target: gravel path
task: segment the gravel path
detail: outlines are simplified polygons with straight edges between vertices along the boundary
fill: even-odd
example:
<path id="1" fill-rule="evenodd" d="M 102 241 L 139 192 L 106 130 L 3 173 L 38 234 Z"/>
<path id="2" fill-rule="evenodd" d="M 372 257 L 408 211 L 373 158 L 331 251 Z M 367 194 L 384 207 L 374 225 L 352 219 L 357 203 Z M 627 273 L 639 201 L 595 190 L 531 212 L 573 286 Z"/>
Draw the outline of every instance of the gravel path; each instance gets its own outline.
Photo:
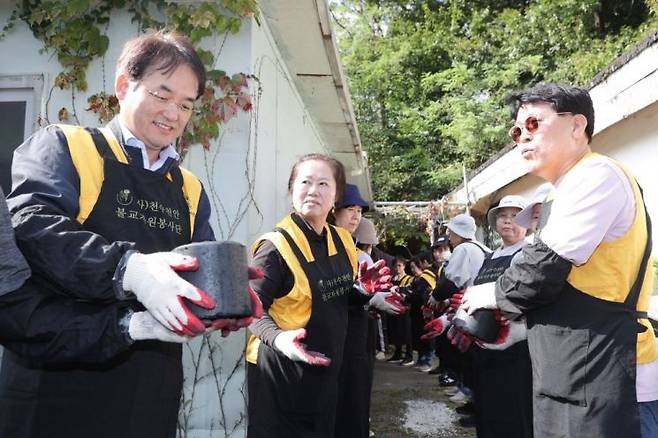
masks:
<path id="1" fill-rule="evenodd" d="M 371 428 L 377 438 L 422 437 L 453 438 L 475 438 L 475 428 L 462 428 L 457 422 L 460 416 L 453 410 L 457 405 L 447 400 L 448 396 L 444 394 L 444 388 L 439 387 L 437 377 L 420 372 L 415 369 L 381 361 L 376 361 L 371 407 Z"/>

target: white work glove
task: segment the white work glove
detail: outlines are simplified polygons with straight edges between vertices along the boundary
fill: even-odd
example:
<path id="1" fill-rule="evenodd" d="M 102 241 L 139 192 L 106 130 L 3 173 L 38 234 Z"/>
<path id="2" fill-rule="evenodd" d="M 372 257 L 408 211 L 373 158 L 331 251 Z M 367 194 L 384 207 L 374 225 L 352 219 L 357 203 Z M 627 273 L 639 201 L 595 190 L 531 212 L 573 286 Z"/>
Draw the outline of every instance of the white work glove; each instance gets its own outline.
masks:
<path id="1" fill-rule="evenodd" d="M 506 321 L 497 311 L 497 318 L 501 327 L 496 340 L 491 343 L 487 343 L 477 339 L 475 341 L 480 347 L 492 350 L 504 350 L 521 341 L 527 339 L 527 330 L 525 320 L 517 321 Z"/>
<path id="2" fill-rule="evenodd" d="M 409 309 L 404 305 L 403 298 L 399 294 L 391 292 L 376 292 L 372 297 L 368 303 L 370 307 L 392 315 L 399 315 L 406 312 Z"/>
<path id="3" fill-rule="evenodd" d="M 461 306 L 459 306 L 471 316 L 477 309 L 496 309 L 497 307 L 495 292 L 495 283 L 491 282 L 469 287 L 466 290 L 461 300 Z"/>
<path id="4" fill-rule="evenodd" d="M 161 324 L 147 311 L 140 311 L 132 314 L 129 323 L 128 334 L 134 341 L 147 340 L 156 340 L 164 342 L 179 343 L 183 343 L 188 342 L 191 338 L 187 336 L 179 335 L 166 328 Z"/>
<path id="5" fill-rule="evenodd" d="M 138 300 L 163 326 L 181 335 L 193 336 L 205 332 L 205 326 L 182 302 L 183 297 L 206 309 L 212 309 L 215 305 L 214 301 L 202 291 L 177 275 L 175 271 L 193 271 L 198 269 L 198 259 L 173 252 L 161 252 L 149 254 L 143 254 L 136 252 L 128 258 L 122 284 L 123 289 L 132 291 Z"/>
<path id="6" fill-rule="evenodd" d="M 277 335 L 274 341 L 274 345 L 280 352 L 293 361 L 304 362 L 311 365 L 322 366 L 329 366 L 332 360 L 319 352 L 311 351 L 306 349 L 306 345 L 301 342 L 306 337 L 306 331 L 303 327 L 299 329 L 284 331 Z"/>

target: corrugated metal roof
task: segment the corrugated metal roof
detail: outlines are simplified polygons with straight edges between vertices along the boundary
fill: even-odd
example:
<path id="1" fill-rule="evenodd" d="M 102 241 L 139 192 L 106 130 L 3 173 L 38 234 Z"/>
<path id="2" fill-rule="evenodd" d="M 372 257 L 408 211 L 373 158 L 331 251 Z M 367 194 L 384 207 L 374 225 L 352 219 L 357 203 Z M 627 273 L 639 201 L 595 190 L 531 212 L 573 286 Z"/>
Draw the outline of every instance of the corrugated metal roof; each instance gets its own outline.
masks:
<path id="1" fill-rule="evenodd" d="M 287 67 L 294 79 L 299 93 L 322 137 L 329 152 L 345 165 L 349 182 L 359 185 L 360 191 L 367 200 L 372 200 L 372 192 L 366 156 L 363 152 L 351 98 L 337 48 L 336 39 L 329 13 L 327 0 L 261 0 L 259 6 Z"/>

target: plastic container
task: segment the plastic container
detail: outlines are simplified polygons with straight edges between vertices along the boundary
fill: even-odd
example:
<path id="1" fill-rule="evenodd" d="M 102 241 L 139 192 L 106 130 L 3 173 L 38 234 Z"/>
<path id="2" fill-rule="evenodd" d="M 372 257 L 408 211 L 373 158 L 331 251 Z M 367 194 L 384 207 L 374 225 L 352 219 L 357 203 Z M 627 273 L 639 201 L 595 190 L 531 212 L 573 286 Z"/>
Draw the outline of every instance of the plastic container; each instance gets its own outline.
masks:
<path id="1" fill-rule="evenodd" d="M 181 277 L 205 292 L 215 301 L 216 305 L 213 309 L 208 310 L 194 304 L 187 300 L 186 306 L 200 319 L 213 320 L 225 318 L 238 318 L 250 316 L 252 312 L 251 302 L 248 290 L 249 285 L 246 247 L 239 243 L 231 241 L 223 241 L 221 242 L 205 242 L 193 243 L 177 247 L 173 251 L 182 254 L 196 257 L 200 263 L 198 271 L 178 272 Z"/>

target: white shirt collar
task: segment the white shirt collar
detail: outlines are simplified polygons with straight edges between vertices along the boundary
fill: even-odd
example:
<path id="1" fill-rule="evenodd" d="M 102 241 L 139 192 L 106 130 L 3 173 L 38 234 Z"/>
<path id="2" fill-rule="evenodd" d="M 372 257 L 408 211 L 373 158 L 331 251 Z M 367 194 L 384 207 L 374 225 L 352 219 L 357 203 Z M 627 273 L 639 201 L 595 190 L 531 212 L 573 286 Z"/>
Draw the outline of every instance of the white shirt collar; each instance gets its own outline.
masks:
<path id="1" fill-rule="evenodd" d="M 510 246 L 502 246 L 495 250 L 493 258 L 505 256 L 516 253 L 520 249 L 524 246 L 528 244 L 525 238 Z"/>
<path id="2" fill-rule="evenodd" d="M 133 135 L 131 131 L 124 125 L 119 118 L 119 125 L 121 129 L 125 145 L 141 149 L 143 164 L 143 168 L 148 170 L 155 171 L 161 168 L 169 157 L 178 161 L 180 159 L 180 155 L 176 151 L 173 143 L 161 150 L 158 159 L 152 164 L 150 164 L 145 144 Z"/>

